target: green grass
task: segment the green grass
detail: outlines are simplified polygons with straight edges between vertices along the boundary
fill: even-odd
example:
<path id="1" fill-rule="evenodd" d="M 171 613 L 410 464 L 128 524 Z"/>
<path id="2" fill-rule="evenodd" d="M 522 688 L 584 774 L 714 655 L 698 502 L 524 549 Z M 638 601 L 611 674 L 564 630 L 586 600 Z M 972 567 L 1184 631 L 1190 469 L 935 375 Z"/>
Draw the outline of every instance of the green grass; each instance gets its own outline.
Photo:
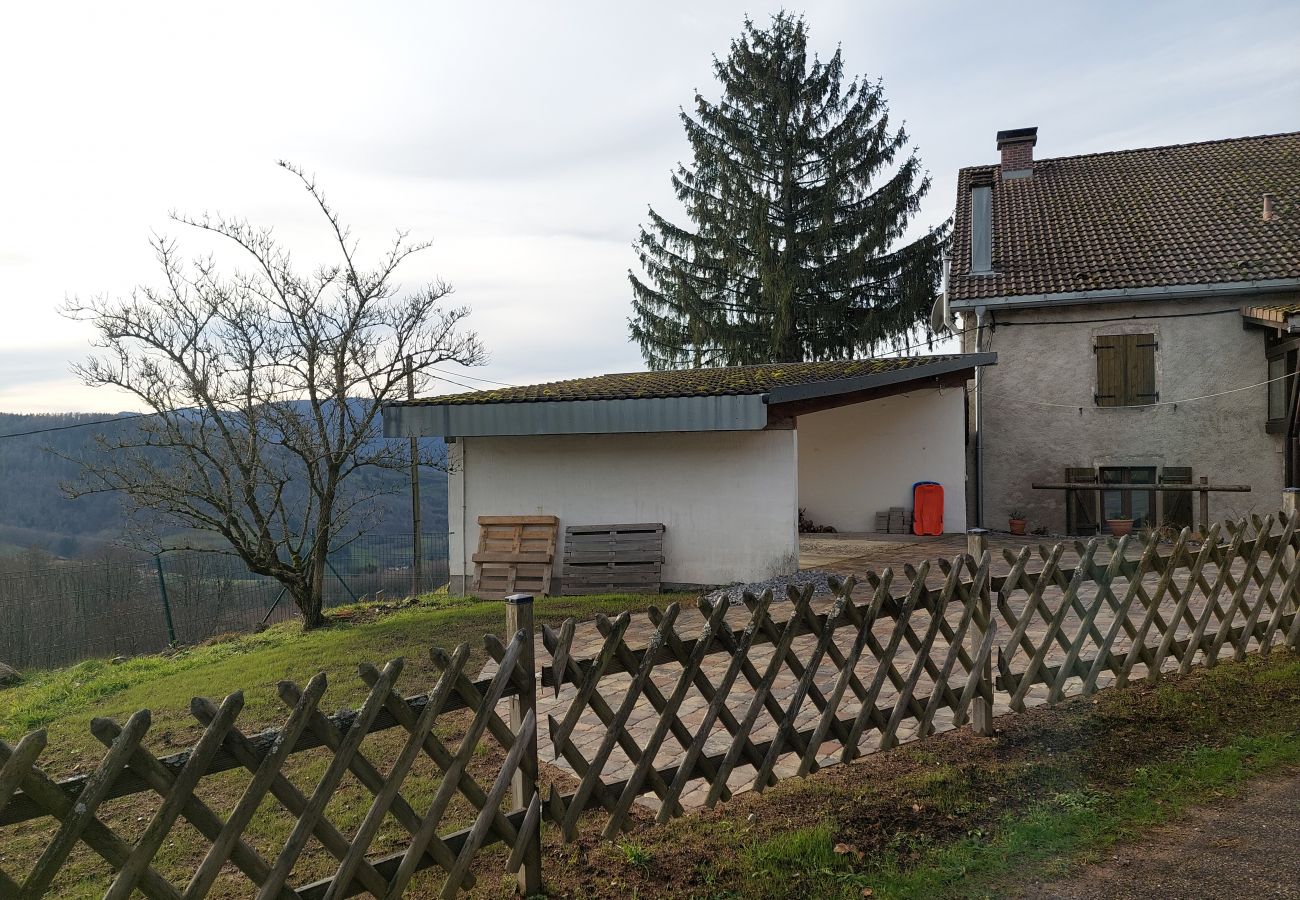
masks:
<path id="1" fill-rule="evenodd" d="M 170 752 L 190 743 L 199 731 L 188 711 L 190 699 L 196 695 L 218 699 L 235 690 L 244 690 L 245 706 L 239 722 L 246 733 L 277 723 L 287 712 L 276 694 L 276 683 L 286 679 L 304 685 L 316 672 L 326 672 L 330 685 L 326 697 L 331 709 L 359 704 L 367 689 L 356 673 L 359 662 L 380 664 L 399 656 L 406 659 L 400 685 L 412 692 L 430 688 L 438 672 L 427 656 L 435 645 L 450 650 L 462 642 L 471 643 L 471 677 L 487 659 L 481 640 L 485 634 L 503 635 L 505 614 L 502 602 L 429 594 L 416 606 L 337 623 L 327 628 L 304 633 L 296 623 L 285 623 L 256 634 L 232 635 L 167 655 L 139 656 L 117 664 L 93 659 L 66 668 L 24 672 L 24 684 L 0 692 L 0 736 L 12 743 L 31 730 L 46 728 L 50 744 L 42 760 L 48 771 L 59 772 L 59 763 L 74 764 L 80 754 L 99 746 L 87 729 L 93 715 L 122 721 L 139 708 L 153 712 L 150 746 L 160 752 Z M 589 597 L 540 598 L 535 605 L 536 620 L 555 625 L 570 615 L 585 621 L 597 613 L 644 608 L 652 601 L 663 606 L 676 598 L 663 596 L 600 595 Z M 351 608 L 365 614 L 368 605 Z"/>
<path id="2" fill-rule="evenodd" d="M 706 898 L 855 897 L 896 898 L 997 896 L 1029 876 L 1051 879 L 1199 803 L 1235 794 L 1252 777 L 1300 763 L 1300 656 L 1280 651 L 1166 680 L 1157 686 L 1104 691 L 1090 701 L 1000 718 L 997 741 L 971 741 L 960 731 L 779 784 L 762 795 L 742 795 L 718 810 L 641 831 L 614 845 L 591 837 L 586 849 L 564 844 L 548 850 L 547 876 L 563 894 L 600 897 L 616 884 L 618 893 Z M 189 698 L 245 690 L 246 706 L 239 725 L 247 733 L 284 719 L 275 683 L 287 679 L 302 684 L 320 670 L 331 680 L 326 709 L 355 706 L 366 692 L 355 666 L 402 656 L 408 661 L 398 688 L 407 693 L 429 689 L 437 673 L 427 649 L 471 642 L 474 674 L 486 659 L 481 636 L 504 630 L 503 604 L 429 594 L 416 605 L 391 611 L 360 607 L 355 618 L 309 634 L 290 624 L 115 665 L 97 660 L 58 670 L 26 673 L 25 684 L 0 692 L 0 736 L 11 743 L 33 728 L 47 728 L 50 740 L 40 765 L 55 777 L 86 769 L 104 750 L 87 730 L 92 715 L 123 721 L 138 708 L 153 710 L 149 750 L 170 753 L 192 744 L 199 731 L 188 711 Z M 542 598 L 534 608 L 539 623 L 672 602 L 671 597 Z M 102 895 L 102 876 L 85 853 L 60 874 L 60 896 Z M 330 801 L 328 817 L 346 829 L 360 821 L 372 797 L 349 780 Z M 248 833 L 262 845 L 276 847 L 292 826 L 291 817 L 259 813 Z M 156 864 L 179 878 L 197 862 L 189 843 L 164 846 Z M 210 801 L 227 810 L 242 790 L 239 772 L 204 781 Z M 115 802 L 113 827 L 145 821 L 155 800 L 141 795 Z M 296 756 L 291 776 L 309 786 L 326 766 L 326 753 Z M 6 853 L 35 859 L 46 837 L 12 830 Z M 407 798 L 420 809 L 438 787 L 436 771 L 410 780 Z M 402 735 L 390 732 L 370 737 L 376 760 L 392 758 Z M 401 848 L 402 829 L 387 822 L 375 848 Z M 485 755 L 474 762 L 476 777 L 490 778 L 498 761 Z M 449 743 L 463 724 L 451 716 L 437 725 Z M 604 820 L 595 815 L 587 821 L 596 834 Z"/>
<path id="3" fill-rule="evenodd" d="M 137 709 L 150 708 L 153 722 L 144 744 L 160 756 L 192 746 L 201 731 L 188 709 L 194 695 L 217 699 L 242 688 L 246 702 L 237 724 L 247 734 L 280 724 L 288 713 L 275 688 L 284 679 L 303 685 L 319 671 L 330 680 L 322 711 L 357 707 L 367 691 L 356 670 L 361 661 L 379 664 L 400 656 L 406 661 L 397 689 L 406 694 L 429 691 L 440 672 L 428 657 L 431 646 L 451 649 L 465 641 L 473 648 L 467 670 L 472 679 L 488 659 L 482 643 L 484 634 L 502 636 L 506 619 L 503 603 L 431 593 L 409 607 L 361 605 L 329 627 L 306 633 L 290 622 L 256 634 L 231 635 L 169 654 L 137 657 L 117 664 L 95 659 L 61 669 L 26 672 L 24 684 L 0 692 L 0 737 L 12 744 L 32 729 L 45 728 L 49 741 L 39 765 L 54 778 L 90 771 L 106 751 L 89 731 L 91 717 L 108 717 L 122 724 Z M 692 601 L 694 597 L 606 595 L 574 598 L 540 598 L 534 606 L 536 622 L 557 626 L 568 616 L 587 621 L 597 613 Z M 102 896 L 110 873 L 85 847 L 76 849 L 58 876 L 51 893 L 60 897 L 87 898 Z M 5 867 L 24 872 L 52 839 L 54 823 L 47 819 L 0 831 Z M 154 865 L 176 883 L 184 884 L 207 848 L 192 830 L 178 829 L 154 858 Z M 128 840 L 142 829 L 159 804 L 156 795 L 141 793 L 108 802 L 99 811 L 100 818 Z M 346 833 L 355 829 L 371 806 L 374 796 L 349 774 L 332 794 L 324 815 Z M 274 803 L 260 806 L 244 835 L 267 853 L 283 845 L 296 820 Z M 214 809 L 231 810 L 248 782 L 247 773 L 233 770 L 204 779 L 199 792 Z M 441 783 L 441 773 L 428 758 L 419 758 L 403 786 L 403 796 L 417 809 L 426 809 Z M 283 773 L 307 793 L 317 784 L 331 757 L 326 750 L 313 750 L 292 756 Z M 406 737 L 400 728 L 367 736 L 362 751 L 384 770 L 397 755 Z M 488 785 L 496 775 L 504 752 L 490 740 L 477 745 L 468 767 L 471 776 Z M 373 853 L 400 852 L 410 837 L 393 818 L 385 820 L 372 847 Z M 295 879 L 303 882 L 328 875 L 338 863 L 313 849 L 297 864 Z M 470 717 L 464 710 L 439 717 L 434 730 L 445 745 L 456 748 Z M 467 800 L 454 799 L 441 823 L 449 830 L 469 825 L 475 813 Z M 245 896 L 249 884 L 231 870 L 221 874 L 215 896 Z M 417 877 L 412 896 L 433 891 L 428 873 Z M 648 866 L 650 858 L 629 850 L 629 863 L 640 870 Z"/>
<path id="4" fill-rule="evenodd" d="M 1140 836 L 1145 829 L 1165 822 L 1211 796 L 1235 793 L 1247 779 L 1300 761 L 1300 734 L 1277 734 L 1253 737 L 1240 735 L 1226 747 L 1202 747 L 1182 753 L 1174 760 L 1134 770 L 1132 782 L 1114 791 L 1090 788 L 1064 793 L 1033 805 L 1021 815 L 1007 817 L 989 838 L 978 834 L 927 853 L 917 862 L 906 866 L 897 858 L 879 861 L 859 872 L 876 896 L 888 898 L 981 897 L 997 894 L 997 887 L 1012 874 L 1032 870 L 1045 877 L 1064 876 L 1078 860 L 1091 858 L 1121 840 Z"/>

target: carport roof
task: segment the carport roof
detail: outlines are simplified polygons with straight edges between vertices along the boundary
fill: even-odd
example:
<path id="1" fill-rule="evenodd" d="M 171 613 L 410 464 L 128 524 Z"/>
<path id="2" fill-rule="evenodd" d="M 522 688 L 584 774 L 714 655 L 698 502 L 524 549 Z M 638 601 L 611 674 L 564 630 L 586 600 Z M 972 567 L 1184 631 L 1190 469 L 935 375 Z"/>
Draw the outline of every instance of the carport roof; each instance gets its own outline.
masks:
<path id="1" fill-rule="evenodd" d="M 761 430 L 781 420 L 819 409 L 862 402 L 906 390 L 959 382 L 978 366 L 995 363 L 994 353 L 922 356 L 617 374 L 389 403 L 384 410 L 384 434 L 389 437 L 575 434 Z"/>
<path id="2" fill-rule="evenodd" d="M 393 403 L 397 406 L 521 403 L 594 400 L 612 400 L 764 394 L 780 388 L 800 387 L 920 368 L 931 370 L 937 365 L 959 361 L 971 364 L 965 354 L 942 355 L 687 369 L 610 374 L 545 383 L 439 396 Z"/>

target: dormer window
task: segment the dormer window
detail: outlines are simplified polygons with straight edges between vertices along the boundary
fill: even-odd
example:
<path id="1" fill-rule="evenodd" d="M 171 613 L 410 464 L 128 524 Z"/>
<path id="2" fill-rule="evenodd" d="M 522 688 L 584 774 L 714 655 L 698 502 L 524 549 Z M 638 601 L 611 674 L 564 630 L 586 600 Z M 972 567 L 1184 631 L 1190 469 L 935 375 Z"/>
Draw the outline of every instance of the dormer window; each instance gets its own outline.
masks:
<path id="1" fill-rule="evenodd" d="M 976 184 L 971 187 L 971 261 L 970 270 L 971 274 L 988 273 L 992 271 L 991 258 L 991 184 Z"/>

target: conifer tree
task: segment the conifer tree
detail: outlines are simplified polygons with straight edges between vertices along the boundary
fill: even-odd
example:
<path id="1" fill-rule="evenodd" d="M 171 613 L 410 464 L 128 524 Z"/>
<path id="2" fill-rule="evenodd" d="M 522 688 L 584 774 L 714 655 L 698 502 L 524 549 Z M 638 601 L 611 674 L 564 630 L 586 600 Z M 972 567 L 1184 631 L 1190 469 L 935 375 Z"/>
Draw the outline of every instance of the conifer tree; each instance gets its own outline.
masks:
<path id="1" fill-rule="evenodd" d="M 938 289 L 947 223 L 906 244 L 901 239 L 931 184 L 903 128 L 891 130 L 881 82 L 855 78 L 846 84 L 840 49 L 825 63 L 809 53 L 804 19 L 781 11 L 764 30 L 748 19 L 725 59 L 714 58 L 714 70 L 723 90 L 718 103 L 696 94 L 694 114 L 680 113 L 694 155 L 692 164 L 678 164 L 671 182 L 693 226 L 679 226 L 652 209 L 635 245 L 645 278 L 630 271 L 634 311 L 629 327 L 650 368 L 843 359 L 895 344 L 925 323 Z"/>

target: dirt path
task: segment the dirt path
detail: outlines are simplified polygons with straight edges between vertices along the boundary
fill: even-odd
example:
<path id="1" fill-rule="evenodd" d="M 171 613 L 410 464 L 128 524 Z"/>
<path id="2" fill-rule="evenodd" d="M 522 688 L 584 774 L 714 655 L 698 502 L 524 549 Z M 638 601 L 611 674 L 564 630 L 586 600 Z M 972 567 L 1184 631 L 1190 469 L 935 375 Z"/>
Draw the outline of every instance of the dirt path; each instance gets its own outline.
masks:
<path id="1" fill-rule="evenodd" d="M 1300 772 L 1293 772 L 1282 778 L 1262 779 L 1252 784 L 1243 798 L 1196 810 L 1178 823 L 1159 829 L 1147 840 L 1114 847 L 1106 862 L 1091 866 L 1068 880 L 1030 886 L 1023 896 L 1056 900 L 1112 900 L 1123 898 L 1300 898 L 1300 799 Z"/>

